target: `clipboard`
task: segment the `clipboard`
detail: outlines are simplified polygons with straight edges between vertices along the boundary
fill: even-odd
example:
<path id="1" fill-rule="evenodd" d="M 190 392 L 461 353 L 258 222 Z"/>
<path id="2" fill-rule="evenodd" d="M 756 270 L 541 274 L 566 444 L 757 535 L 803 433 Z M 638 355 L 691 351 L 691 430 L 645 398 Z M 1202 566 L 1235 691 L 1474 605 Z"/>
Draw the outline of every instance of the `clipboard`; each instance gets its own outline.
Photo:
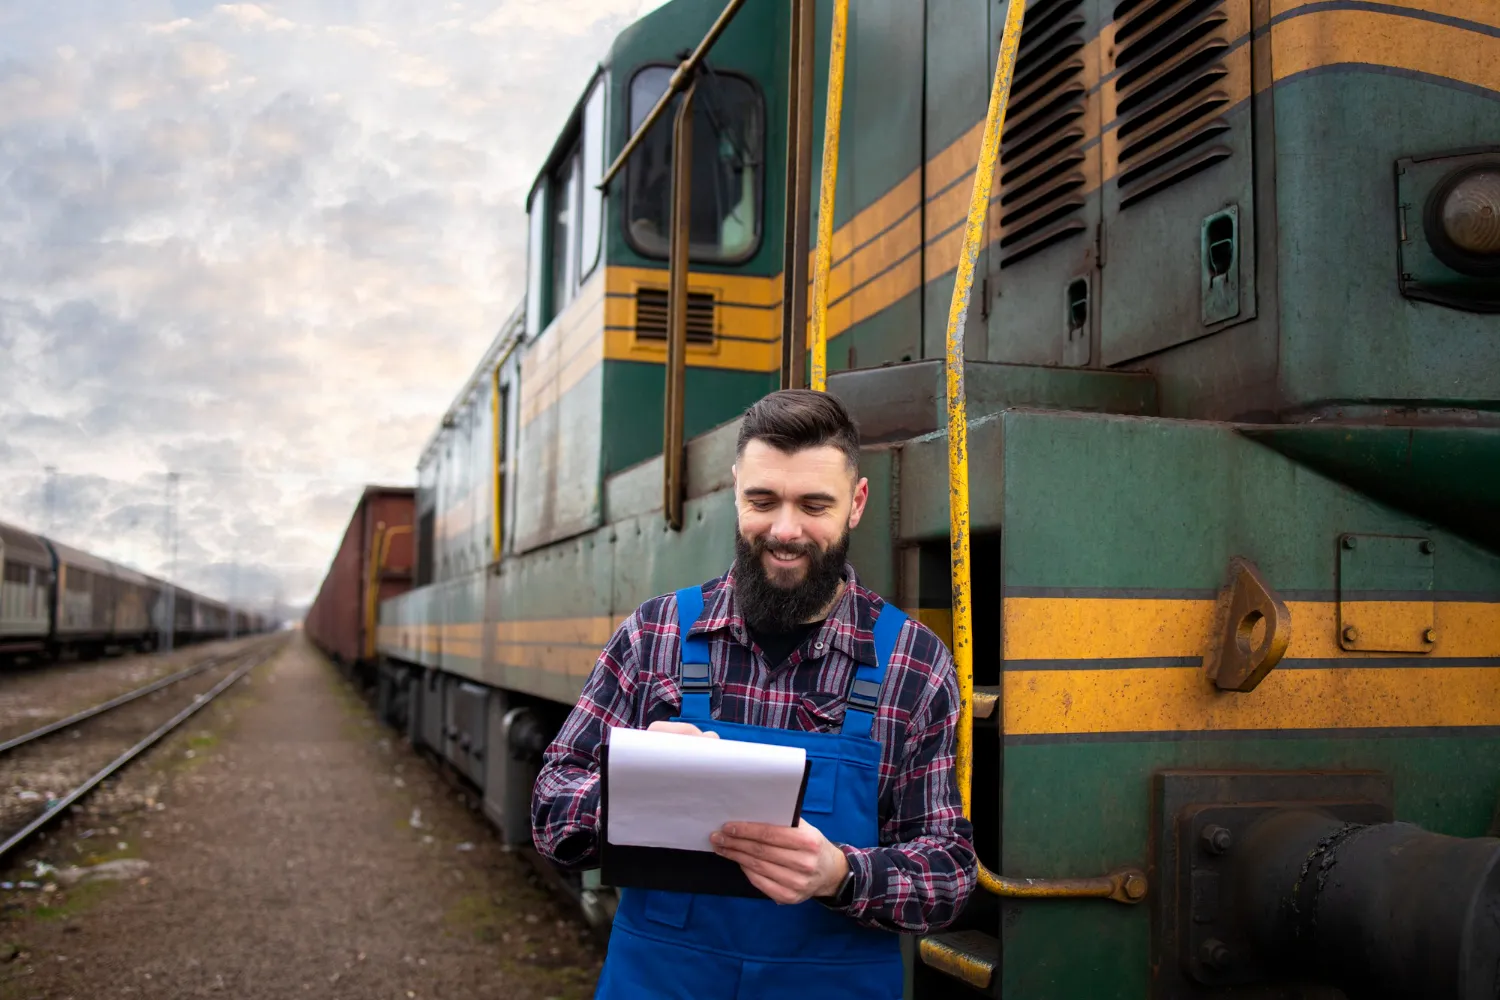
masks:
<path id="1" fill-rule="evenodd" d="M 598 832 L 601 883 L 606 886 L 765 899 L 770 898 L 751 883 L 738 863 L 710 851 L 610 844 L 608 837 L 609 795 L 608 746 L 606 742 L 600 749 L 600 812 Z M 789 826 L 799 823 L 812 763 L 810 756 L 805 763 L 801 784 Z"/>

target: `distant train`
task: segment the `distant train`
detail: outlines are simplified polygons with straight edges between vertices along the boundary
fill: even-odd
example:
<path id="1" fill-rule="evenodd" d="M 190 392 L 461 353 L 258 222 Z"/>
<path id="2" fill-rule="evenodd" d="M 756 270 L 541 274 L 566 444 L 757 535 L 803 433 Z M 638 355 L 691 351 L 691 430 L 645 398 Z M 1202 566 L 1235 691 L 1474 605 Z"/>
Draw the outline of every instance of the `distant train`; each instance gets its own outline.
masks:
<path id="1" fill-rule="evenodd" d="M 308 638 L 348 674 L 366 684 L 373 684 L 379 603 L 409 591 L 415 570 L 413 529 L 416 489 L 409 487 L 369 485 L 362 494 L 320 590 L 305 616 L 304 628 Z"/>
<path id="2" fill-rule="evenodd" d="M 0 523 L 0 665 L 23 659 L 90 658 L 112 653 L 148 651 L 162 646 L 170 614 L 172 646 L 270 630 L 268 616 L 232 607 L 20 528 Z"/>

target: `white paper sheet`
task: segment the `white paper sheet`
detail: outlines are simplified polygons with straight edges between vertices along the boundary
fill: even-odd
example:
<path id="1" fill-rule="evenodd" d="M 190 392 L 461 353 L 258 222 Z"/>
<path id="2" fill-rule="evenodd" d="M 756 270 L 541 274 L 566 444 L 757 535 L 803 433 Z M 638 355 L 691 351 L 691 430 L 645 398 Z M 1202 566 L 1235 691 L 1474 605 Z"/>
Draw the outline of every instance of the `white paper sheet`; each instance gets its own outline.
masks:
<path id="1" fill-rule="evenodd" d="M 712 851 L 709 835 L 731 821 L 791 824 L 802 782 L 807 757 L 804 749 L 660 732 L 610 728 L 608 758 L 608 841 L 617 845 Z"/>

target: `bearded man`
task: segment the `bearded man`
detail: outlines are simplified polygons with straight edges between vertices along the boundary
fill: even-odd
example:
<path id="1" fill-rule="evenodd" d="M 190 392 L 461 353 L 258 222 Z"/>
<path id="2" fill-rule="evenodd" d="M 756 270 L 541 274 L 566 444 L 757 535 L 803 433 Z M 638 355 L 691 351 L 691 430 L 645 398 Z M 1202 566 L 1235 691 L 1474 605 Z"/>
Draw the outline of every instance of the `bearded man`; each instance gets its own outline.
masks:
<path id="1" fill-rule="evenodd" d="M 711 837 L 717 853 L 737 863 L 765 899 L 624 889 L 596 996 L 602 998 L 901 997 L 904 983 L 898 932 L 924 933 L 952 922 L 967 900 L 977 878 L 971 826 L 963 816 L 954 767 L 959 698 L 952 656 L 932 632 L 860 585 L 846 558 L 851 531 L 860 523 L 869 483 L 858 475 L 858 430 L 835 396 L 789 389 L 761 398 L 743 417 L 733 472 L 737 514 L 734 566 L 721 578 L 643 603 L 614 633 L 546 757 L 532 798 L 533 842 L 552 863 L 572 870 L 597 866 L 601 744 L 612 725 L 804 747 L 812 766 L 801 819 L 796 827 L 734 822 Z"/>

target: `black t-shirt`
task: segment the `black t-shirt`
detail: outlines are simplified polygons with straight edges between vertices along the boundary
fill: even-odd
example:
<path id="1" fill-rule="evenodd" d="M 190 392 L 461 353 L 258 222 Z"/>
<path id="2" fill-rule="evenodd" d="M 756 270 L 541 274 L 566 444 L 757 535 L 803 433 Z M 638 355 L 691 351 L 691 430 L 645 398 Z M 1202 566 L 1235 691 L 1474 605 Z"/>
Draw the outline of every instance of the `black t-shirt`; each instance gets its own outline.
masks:
<path id="1" fill-rule="evenodd" d="M 764 632 L 748 625 L 747 629 L 752 639 L 761 649 L 768 665 L 772 669 L 779 667 L 812 634 L 821 628 L 824 622 L 820 621 L 801 624 L 786 632 Z"/>

